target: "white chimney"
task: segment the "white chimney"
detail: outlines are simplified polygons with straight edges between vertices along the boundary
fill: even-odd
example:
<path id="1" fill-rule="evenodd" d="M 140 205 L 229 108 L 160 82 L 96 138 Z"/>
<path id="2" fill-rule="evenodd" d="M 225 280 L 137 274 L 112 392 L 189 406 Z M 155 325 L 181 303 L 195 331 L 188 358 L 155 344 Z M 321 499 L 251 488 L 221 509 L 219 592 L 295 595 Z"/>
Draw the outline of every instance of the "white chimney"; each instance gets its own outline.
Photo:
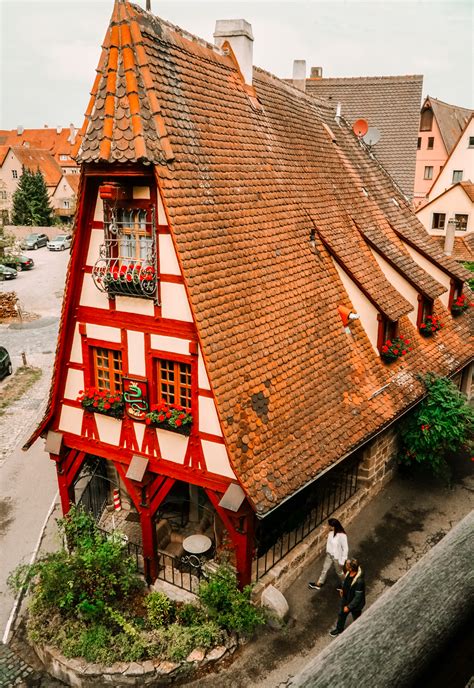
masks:
<path id="1" fill-rule="evenodd" d="M 456 220 L 452 217 L 447 223 L 445 240 L 444 247 L 444 252 L 446 256 L 451 256 L 453 251 L 455 238 L 455 232 L 457 224 Z"/>
<path id="2" fill-rule="evenodd" d="M 304 92 L 305 92 L 306 88 L 306 60 L 294 60 L 293 65 L 293 86 Z"/>
<path id="3" fill-rule="evenodd" d="M 341 116 L 342 110 L 342 104 L 339 102 L 338 101 L 336 108 L 335 121 L 339 124 Z"/>
<path id="4" fill-rule="evenodd" d="M 59 134 L 61 133 L 62 129 L 63 128 L 59 125 L 57 125 L 56 129 L 56 133 Z"/>
<path id="5" fill-rule="evenodd" d="M 17 128 L 17 135 L 22 135 L 24 131 L 24 129 L 23 125 L 18 125 Z"/>
<path id="6" fill-rule="evenodd" d="M 77 131 L 75 128 L 73 123 L 70 123 L 70 132 L 69 136 L 67 140 L 71 145 L 74 145 Z"/>
<path id="7" fill-rule="evenodd" d="M 251 85 L 253 76 L 253 35 L 251 26 L 245 19 L 237 19 L 233 20 L 217 20 L 214 33 L 215 45 L 220 48 L 227 40 L 233 51 L 246 84 Z"/>

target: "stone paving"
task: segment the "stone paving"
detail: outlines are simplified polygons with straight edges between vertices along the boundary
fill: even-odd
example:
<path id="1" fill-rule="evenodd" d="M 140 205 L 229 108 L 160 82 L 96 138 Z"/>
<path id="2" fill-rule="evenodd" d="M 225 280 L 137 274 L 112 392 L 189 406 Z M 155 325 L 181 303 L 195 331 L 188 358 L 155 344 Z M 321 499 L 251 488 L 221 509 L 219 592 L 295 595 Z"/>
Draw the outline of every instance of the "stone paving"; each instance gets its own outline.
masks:
<path id="1" fill-rule="evenodd" d="M 29 666 L 5 644 L 0 643 L 0 684 L 1 688 L 10 688 L 16 686 L 39 686 L 39 677 L 33 669 Z"/>

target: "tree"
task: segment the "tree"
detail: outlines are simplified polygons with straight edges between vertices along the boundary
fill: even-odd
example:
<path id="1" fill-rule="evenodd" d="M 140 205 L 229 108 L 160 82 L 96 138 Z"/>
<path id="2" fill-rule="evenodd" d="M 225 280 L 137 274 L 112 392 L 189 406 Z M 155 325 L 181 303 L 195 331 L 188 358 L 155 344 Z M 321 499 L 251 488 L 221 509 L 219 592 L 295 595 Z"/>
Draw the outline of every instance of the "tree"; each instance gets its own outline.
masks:
<path id="1" fill-rule="evenodd" d="M 474 410 L 467 402 L 466 398 L 451 381 L 431 374 L 422 378 L 428 392 L 423 400 L 414 410 L 402 420 L 399 431 L 401 447 L 400 459 L 401 463 L 406 465 L 421 464 L 429 465 L 436 474 L 448 474 L 449 470 L 446 460 L 448 453 L 457 451 L 471 440 L 474 427 Z"/>
<path id="2" fill-rule="evenodd" d="M 16 225 L 39 226 L 50 226 L 53 221 L 53 211 L 49 201 L 49 197 L 45 181 L 42 172 L 38 170 L 34 172 L 24 167 L 17 188 L 13 196 L 13 208 L 12 223 Z"/>

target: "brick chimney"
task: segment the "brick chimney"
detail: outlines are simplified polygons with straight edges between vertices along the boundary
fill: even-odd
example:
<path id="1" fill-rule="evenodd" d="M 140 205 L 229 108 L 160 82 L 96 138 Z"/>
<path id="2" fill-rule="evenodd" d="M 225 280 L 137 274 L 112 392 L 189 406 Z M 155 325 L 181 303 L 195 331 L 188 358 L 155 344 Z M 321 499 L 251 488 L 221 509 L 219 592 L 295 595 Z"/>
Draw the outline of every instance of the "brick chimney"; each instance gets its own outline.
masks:
<path id="1" fill-rule="evenodd" d="M 253 71 L 253 35 L 251 26 L 245 19 L 235 19 L 233 20 L 217 20 L 215 28 L 214 37 L 215 45 L 220 48 L 225 42 L 229 43 L 233 51 L 246 84 L 252 85 Z"/>
<path id="2" fill-rule="evenodd" d="M 293 65 L 293 86 L 304 92 L 305 92 L 306 88 L 306 60 L 294 60 Z"/>

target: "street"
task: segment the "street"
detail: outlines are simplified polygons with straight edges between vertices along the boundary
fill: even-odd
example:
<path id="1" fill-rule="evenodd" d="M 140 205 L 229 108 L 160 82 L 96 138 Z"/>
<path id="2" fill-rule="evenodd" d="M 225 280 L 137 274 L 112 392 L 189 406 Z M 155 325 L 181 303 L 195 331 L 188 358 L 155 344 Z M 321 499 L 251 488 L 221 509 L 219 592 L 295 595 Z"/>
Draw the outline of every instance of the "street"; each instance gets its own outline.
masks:
<path id="1" fill-rule="evenodd" d="M 14 370 L 22 364 L 22 353 L 26 354 L 27 364 L 42 369 L 42 376 L 24 396 L 11 404 L 0 418 L 0 547 L 2 554 L 0 569 L 0 629 L 3 637 L 14 599 L 5 582 L 9 574 L 19 563 L 27 563 L 31 557 L 57 489 L 54 467 L 43 449 L 44 441 L 40 438 L 26 454 L 21 449 L 21 445 L 39 421 L 47 398 L 54 356 L 66 269 L 70 251 L 55 253 L 43 248 L 24 253 L 34 259 L 35 267 L 30 271 L 19 273 L 15 281 L 0 283 L 0 291 L 14 291 L 19 295 L 21 310 L 27 314 L 23 322 L 0 324 L 0 344 L 6 347 L 10 354 Z M 54 533 L 54 519 L 50 519 L 51 529 L 47 531 L 42 544 L 42 550 L 55 546 Z M 5 378 L 0 384 L 0 396 L 3 388 L 11 378 Z M 59 515 L 56 509 L 53 515 Z"/>

